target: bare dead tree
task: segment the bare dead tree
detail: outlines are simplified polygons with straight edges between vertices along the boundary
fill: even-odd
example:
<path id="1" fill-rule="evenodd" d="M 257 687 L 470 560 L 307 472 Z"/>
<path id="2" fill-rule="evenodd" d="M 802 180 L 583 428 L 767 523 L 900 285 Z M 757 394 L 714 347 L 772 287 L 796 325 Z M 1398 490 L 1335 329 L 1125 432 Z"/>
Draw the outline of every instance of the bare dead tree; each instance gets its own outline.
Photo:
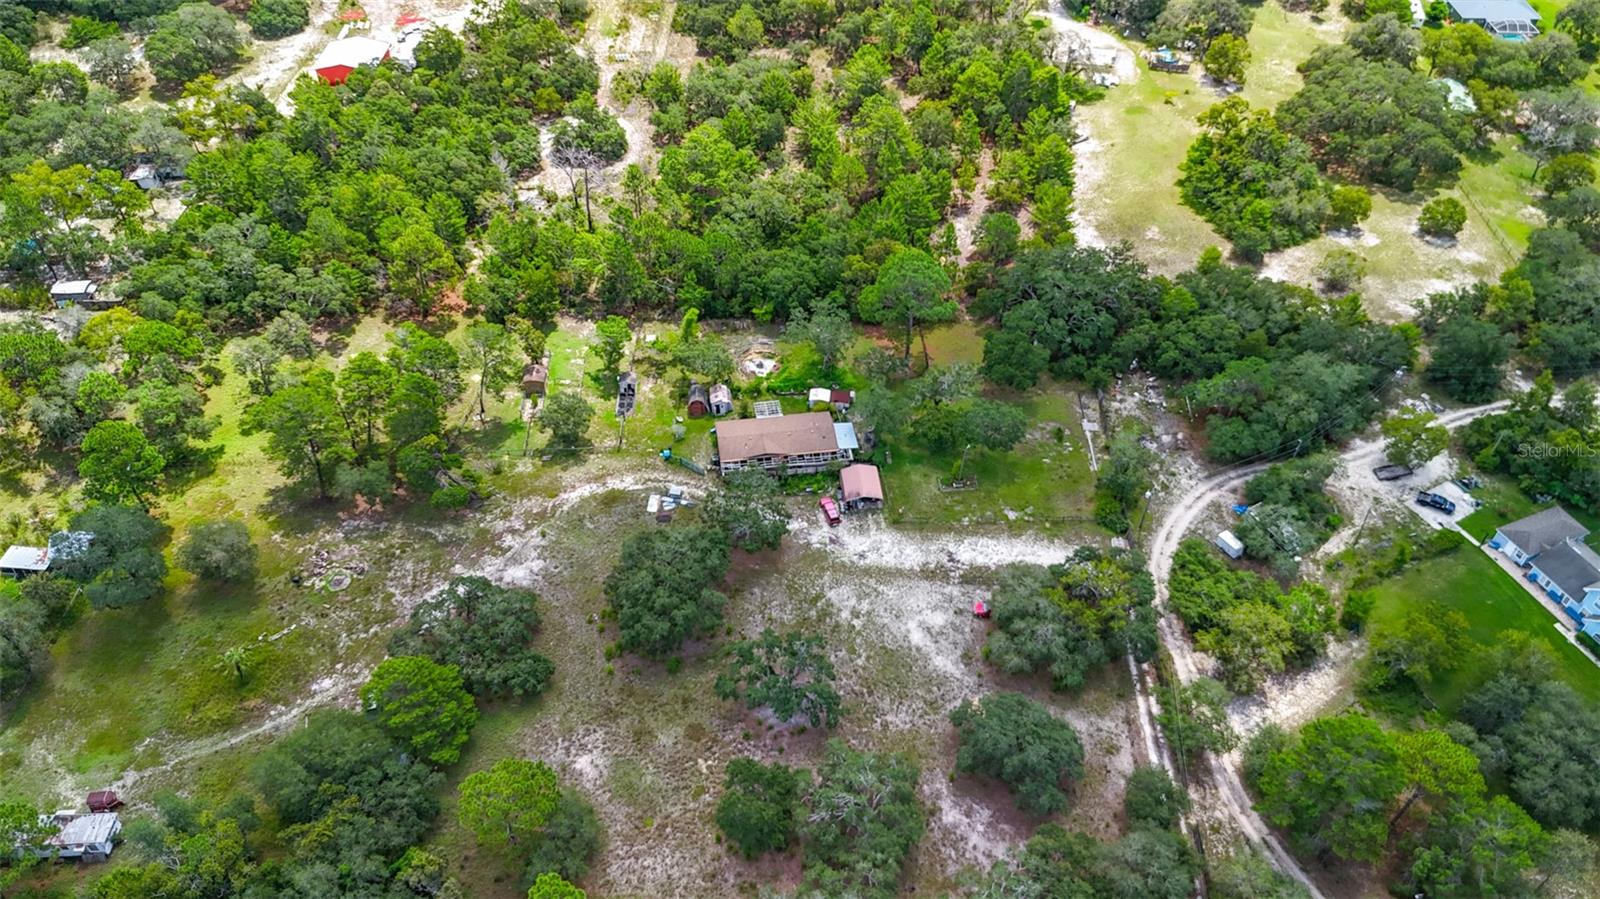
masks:
<path id="1" fill-rule="evenodd" d="M 552 147 L 550 155 L 552 165 L 559 169 L 568 180 L 575 212 L 584 213 L 588 230 L 593 232 L 592 204 L 590 199 L 591 188 L 598 172 L 603 169 L 604 163 L 597 154 L 590 150 L 569 144 L 558 139 Z M 583 203 L 579 203 L 580 183 L 582 187 Z"/>

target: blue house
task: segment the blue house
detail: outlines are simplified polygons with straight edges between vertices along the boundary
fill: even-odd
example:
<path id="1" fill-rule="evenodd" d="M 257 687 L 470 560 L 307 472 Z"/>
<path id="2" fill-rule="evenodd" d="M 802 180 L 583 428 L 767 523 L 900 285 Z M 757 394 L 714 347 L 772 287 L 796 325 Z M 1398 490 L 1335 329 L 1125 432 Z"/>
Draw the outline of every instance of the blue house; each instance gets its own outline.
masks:
<path id="1" fill-rule="evenodd" d="M 1497 530 L 1489 545 L 1510 558 L 1525 570 L 1527 579 L 1540 587 L 1574 619 L 1578 629 L 1600 639 L 1600 556 L 1583 542 L 1590 532 L 1562 508 L 1555 506 L 1503 526 Z"/>

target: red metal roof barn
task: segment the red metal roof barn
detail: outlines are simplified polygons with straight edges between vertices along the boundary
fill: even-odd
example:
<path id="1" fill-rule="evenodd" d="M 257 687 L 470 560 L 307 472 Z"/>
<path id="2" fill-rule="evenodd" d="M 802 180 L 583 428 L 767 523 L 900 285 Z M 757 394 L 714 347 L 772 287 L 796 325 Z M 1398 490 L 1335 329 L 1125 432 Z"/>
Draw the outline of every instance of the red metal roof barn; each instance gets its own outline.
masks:
<path id="1" fill-rule="evenodd" d="M 374 66 L 391 57 L 389 45 L 376 39 L 362 36 L 340 38 L 327 45 L 317 58 L 312 68 L 318 77 L 330 84 L 337 85 L 344 83 L 355 69 L 364 66 Z"/>

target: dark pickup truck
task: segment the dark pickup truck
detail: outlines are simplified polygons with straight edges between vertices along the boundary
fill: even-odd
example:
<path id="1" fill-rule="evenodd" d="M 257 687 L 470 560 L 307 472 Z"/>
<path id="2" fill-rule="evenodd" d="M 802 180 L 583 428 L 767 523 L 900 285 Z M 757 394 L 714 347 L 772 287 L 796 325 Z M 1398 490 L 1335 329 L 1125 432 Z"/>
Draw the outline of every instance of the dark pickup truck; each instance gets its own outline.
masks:
<path id="1" fill-rule="evenodd" d="M 1424 491 L 1418 493 L 1416 500 L 1418 504 L 1441 510 L 1448 514 L 1453 514 L 1456 510 L 1456 504 L 1452 501 L 1441 495 Z"/>

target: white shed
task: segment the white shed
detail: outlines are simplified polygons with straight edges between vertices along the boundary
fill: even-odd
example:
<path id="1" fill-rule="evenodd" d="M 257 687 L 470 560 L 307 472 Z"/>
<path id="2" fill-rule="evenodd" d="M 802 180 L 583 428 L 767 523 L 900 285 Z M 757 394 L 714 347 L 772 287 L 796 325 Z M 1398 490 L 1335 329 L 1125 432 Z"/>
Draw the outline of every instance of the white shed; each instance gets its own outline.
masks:
<path id="1" fill-rule="evenodd" d="M 38 547 L 19 545 L 12 545 L 0 557 L 0 575 L 20 579 L 46 571 L 49 567 L 52 553 L 48 547 Z"/>
<path id="2" fill-rule="evenodd" d="M 94 300 L 98 285 L 95 281 L 84 279 L 58 281 L 51 285 L 50 292 L 51 299 L 57 307 L 62 307 L 70 303 L 84 303 Z"/>
<path id="3" fill-rule="evenodd" d="M 141 164 L 130 170 L 126 176 L 127 180 L 135 184 L 142 189 L 149 190 L 162 187 L 165 182 L 160 172 L 151 164 Z"/>
<path id="4" fill-rule="evenodd" d="M 1245 548 L 1243 544 L 1231 530 L 1224 530 L 1215 537 L 1214 544 L 1229 557 L 1233 559 L 1238 559 L 1242 557 Z"/>
<path id="5" fill-rule="evenodd" d="M 80 859 L 93 862 L 105 861 L 111 854 L 116 840 L 122 829 L 119 817 L 115 812 L 82 814 L 66 810 L 47 817 L 43 822 L 59 828 L 57 833 L 46 839 L 44 851 L 63 859 Z"/>
<path id="6" fill-rule="evenodd" d="M 712 386 L 709 392 L 710 414 L 718 417 L 727 415 L 732 413 L 733 409 L 731 390 L 726 384 L 719 383 Z"/>

